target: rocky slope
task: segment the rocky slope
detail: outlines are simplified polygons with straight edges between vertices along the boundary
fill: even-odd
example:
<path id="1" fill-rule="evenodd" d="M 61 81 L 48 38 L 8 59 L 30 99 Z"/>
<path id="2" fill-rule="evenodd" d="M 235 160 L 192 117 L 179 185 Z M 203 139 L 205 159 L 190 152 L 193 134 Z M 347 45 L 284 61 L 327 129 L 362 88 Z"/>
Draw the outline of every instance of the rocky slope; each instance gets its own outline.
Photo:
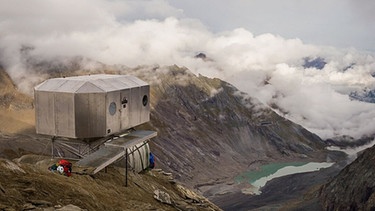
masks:
<path id="1" fill-rule="evenodd" d="M 47 167 L 58 161 L 41 155 L 25 155 L 20 158 L 12 160 L 0 159 L 0 210 L 67 210 L 71 211 L 90 210 L 212 210 L 220 210 L 219 208 L 208 201 L 204 198 L 176 183 L 172 182 L 170 176 L 165 174 L 161 171 L 150 171 L 143 174 L 138 174 L 130 173 L 127 187 L 125 186 L 124 177 L 124 169 L 119 167 L 109 167 L 106 172 L 100 172 L 94 176 L 80 175 L 75 173 L 75 168 L 73 162 L 73 173 L 71 177 L 67 177 L 59 174 L 48 171 Z"/>
<path id="2" fill-rule="evenodd" d="M 375 145 L 362 153 L 356 160 L 346 167 L 334 178 L 321 188 L 320 193 L 320 199 L 325 210 L 333 211 L 334 210 L 375 210 L 375 170 L 374 166 L 375 160 Z"/>
<path id="3" fill-rule="evenodd" d="M 218 184 L 231 184 L 235 175 L 245 170 L 254 169 L 260 165 L 269 162 L 305 160 L 325 161 L 324 142 L 317 136 L 288 120 L 278 115 L 270 109 L 241 92 L 231 85 L 221 80 L 194 75 L 185 68 L 174 66 L 161 68 L 157 66 L 153 67 L 141 67 L 133 69 L 122 67 L 103 67 L 90 73 L 133 74 L 150 83 L 151 87 L 151 122 L 136 128 L 156 130 L 158 134 L 157 138 L 152 139 L 151 146 L 156 158 L 156 167 L 172 173 L 178 181 L 191 188 L 195 188 L 207 196 L 221 195 L 220 190 L 214 190 Z M 3 114 L 9 116 L 2 116 L 3 120 L 11 124 L 12 130 L 17 132 L 15 136 L 3 133 L 1 143 L 6 146 L 0 152 L 0 156 L 15 158 L 30 152 L 41 154 L 48 154 L 48 138 L 35 134 L 32 124 L 17 124 L 17 122 L 30 122 L 33 117 L 25 115 L 15 119 L 9 113 L 19 113 L 29 109 L 29 115 L 33 114 L 30 108 L 31 97 L 26 96 L 24 101 L 16 97 L 12 101 L 17 107 L 9 106 L 13 103 L 2 106 Z M 64 76 L 87 74 L 88 70 L 77 69 L 64 72 Z M 55 76 L 56 72 L 49 71 L 38 66 L 42 71 L 45 78 Z M 0 131 L 8 131 L 3 124 Z M 13 84 L 13 92 L 18 93 Z"/>
<path id="4" fill-rule="evenodd" d="M 152 88 L 151 100 L 153 104 L 151 116 L 150 127 L 158 131 L 158 137 L 153 141 L 155 153 L 160 160 L 159 165 L 174 173 L 182 181 L 190 185 L 203 188 L 204 184 L 209 184 L 230 178 L 242 170 L 256 167 L 260 164 L 268 162 L 310 159 L 326 159 L 317 156 L 323 149 L 325 145 L 321 139 L 298 125 L 278 115 L 270 109 L 241 92 L 231 85 L 218 79 L 212 79 L 202 76 L 195 76 L 186 69 L 173 66 L 165 70 L 153 69 L 153 78 L 143 77 L 141 70 L 137 71 L 139 76 L 150 83 Z"/>
<path id="5" fill-rule="evenodd" d="M 108 168 L 106 172 L 101 172 L 93 176 L 75 174 L 77 167 L 73 164 L 73 176 L 68 178 L 48 171 L 47 167 L 55 163 L 58 159 L 50 159 L 48 155 L 50 151 L 50 137 L 35 134 L 33 102 L 32 97 L 19 92 L 7 73 L 0 67 L 0 96 L 1 100 L 0 111 L 0 210 L 221 210 L 205 198 L 177 183 L 170 174 L 155 170 L 141 174 L 130 173 L 128 187 L 124 187 L 124 169 L 116 165 Z"/>
<path id="6" fill-rule="evenodd" d="M 32 108 L 32 98 L 18 91 L 16 86 L 9 76 L 5 71 L 0 64 L 0 107 L 5 108 L 12 109 L 19 109 Z"/>

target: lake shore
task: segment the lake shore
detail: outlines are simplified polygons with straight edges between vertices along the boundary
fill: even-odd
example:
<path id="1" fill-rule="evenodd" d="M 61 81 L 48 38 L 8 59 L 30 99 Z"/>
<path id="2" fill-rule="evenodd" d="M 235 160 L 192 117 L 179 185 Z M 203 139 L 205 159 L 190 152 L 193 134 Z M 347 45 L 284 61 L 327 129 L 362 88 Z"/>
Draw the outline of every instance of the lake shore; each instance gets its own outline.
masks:
<path id="1" fill-rule="evenodd" d="M 304 194 L 325 183 L 331 178 L 338 174 L 348 163 L 346 156 L 342 152 L 332 151 L 328 156 L 335 164 L 330 167 L 311 172 L 294 174 L 275 178 L 267 182 L 265 186 L 260 189 L 261 193 L 260 195 L 250 194 L 258 189 L 247 182 L 238 183 L 229 181 L 225 183 L 217 184 L 213 187 L 205 187 L 207 192 L 204 194 L 214 203 L 224 210 L 249 210 L 262 208 L 273 209 L 278 209 L 284 206 L 291 201 L 301 201 Z M 312 199 L 304 204 L 309 203 L 309 207 L 319 206 L 319 204 Z"/>
<path id="2" fill-rule="evenodd" d="M 313 172 L 293 174 L 273 179 L 266 184 L 261 190 L 262 194 L 258 195 L 254 195 L 246 194 L 240 189 L 227 194 L 219 195 L 210 198 L 211 201 L 220 207 L 225 210 L 248 210 L 267 207 L 270 208 L 270 206 L 274 208 L 284 206 L 286 202 L 293 200 L 300 200 L 304 194 L 314 187 L 319 186 L 327 182 L 331 178 L 338 174 L 339 172 L 345 165 L 343 164 L 336 164 L 328 168 Z"/>

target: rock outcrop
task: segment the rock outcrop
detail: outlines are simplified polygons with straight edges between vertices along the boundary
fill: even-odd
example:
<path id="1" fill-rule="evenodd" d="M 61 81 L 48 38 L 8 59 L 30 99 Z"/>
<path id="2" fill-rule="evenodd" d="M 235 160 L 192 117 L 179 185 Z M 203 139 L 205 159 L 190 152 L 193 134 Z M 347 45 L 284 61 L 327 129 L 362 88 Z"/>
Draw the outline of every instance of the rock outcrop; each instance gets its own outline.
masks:
<path id="1" fill-rule="evenodd" d="M 361 153 L 356 160 L 346 167 L 334 178 L 321 188 L 320 193 L 320 198 L 324 209 L 328 211 L 357 210 L 375 210 L 375 170 L 374 166 L 375 162 L 375 145 Z"/>

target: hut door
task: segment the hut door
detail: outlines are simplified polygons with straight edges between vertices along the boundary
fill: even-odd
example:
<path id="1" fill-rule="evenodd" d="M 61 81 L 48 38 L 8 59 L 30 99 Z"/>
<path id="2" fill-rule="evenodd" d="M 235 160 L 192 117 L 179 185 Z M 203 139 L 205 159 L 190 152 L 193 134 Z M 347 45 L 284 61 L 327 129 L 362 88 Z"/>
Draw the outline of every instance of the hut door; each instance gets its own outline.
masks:
<path id="1" fill-rule="evenodd" d="M 130 119 L 130 111 L 129 106 L 130 108 L 130 104 L 131 98 L 130 100 L 131 95 L 130 90 L 122 90 L 120 95 L 121 97 L 121 106 L 120 110 L 121 114 L 121 119 L 120 124 L 121 130 L 124 130 L 129 129 Z"/>

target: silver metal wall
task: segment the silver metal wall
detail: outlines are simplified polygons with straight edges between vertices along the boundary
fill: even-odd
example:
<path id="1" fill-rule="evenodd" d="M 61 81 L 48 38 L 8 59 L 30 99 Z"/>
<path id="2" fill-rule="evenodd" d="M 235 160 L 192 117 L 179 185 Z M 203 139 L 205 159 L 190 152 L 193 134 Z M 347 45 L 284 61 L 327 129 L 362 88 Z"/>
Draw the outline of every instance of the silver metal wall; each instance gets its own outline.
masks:
<path id="1" fill-rule="evenodd" d="M 55 113 L 54 108 L 55 110 L 54 101 L 54 93 L 40 91 L 42 92 L 35 92 L 34 96 L 35 104 L 36 130 L 37 134 L 42 134 L 55 135 L 56 131 L 55 124 Z"/>
<path id="2" fill-rule="evenodd" d="M 74 101 L 74 94 L 72 93 L 54 93 L 54 99 L 55 123 L 56 135 L 66 137 L 71 137 L 74 133 L 75 130 L 76 132 L 75 122 Z"/>
<path id="3" fill-rule="evenodd" d="M 105 98 L 105 93 L 79 93 L 75 95 L 75 118 L 76 132 L 76 136 L 81 138 L 86 137 L 101 137 L 106 134 L 105 113 L 106 109 Z"/>
<path id="4" fill-rule="evenodd" d="M 106 94 L 106 123 L 107 121 L 106 128 L 107 132 L 106 135 L 112 134 L 120 131 L 121 120 L 120 117 L 120 105 L 121 100 L 120 98 L 120 94 L 119 90 L 114 92 L 110 92 Z"/>
<path id="5" fill-rule="evenodd" d="M 69 80 L 65 82 L 58 80 L 51 82 L 47 82 L 36 87 L 35 92 L 36 130 L 38 134 L 42 134 L 72 138 L 83 138 L 104 137 L 139 125 L 149 121 L 150 105 L 150 88 L 148 84 L 134 77 L 117 80 L 111 78 L 106 81 L 104 79 L 97 82 L 98 86 L 80 81 Z"/>

